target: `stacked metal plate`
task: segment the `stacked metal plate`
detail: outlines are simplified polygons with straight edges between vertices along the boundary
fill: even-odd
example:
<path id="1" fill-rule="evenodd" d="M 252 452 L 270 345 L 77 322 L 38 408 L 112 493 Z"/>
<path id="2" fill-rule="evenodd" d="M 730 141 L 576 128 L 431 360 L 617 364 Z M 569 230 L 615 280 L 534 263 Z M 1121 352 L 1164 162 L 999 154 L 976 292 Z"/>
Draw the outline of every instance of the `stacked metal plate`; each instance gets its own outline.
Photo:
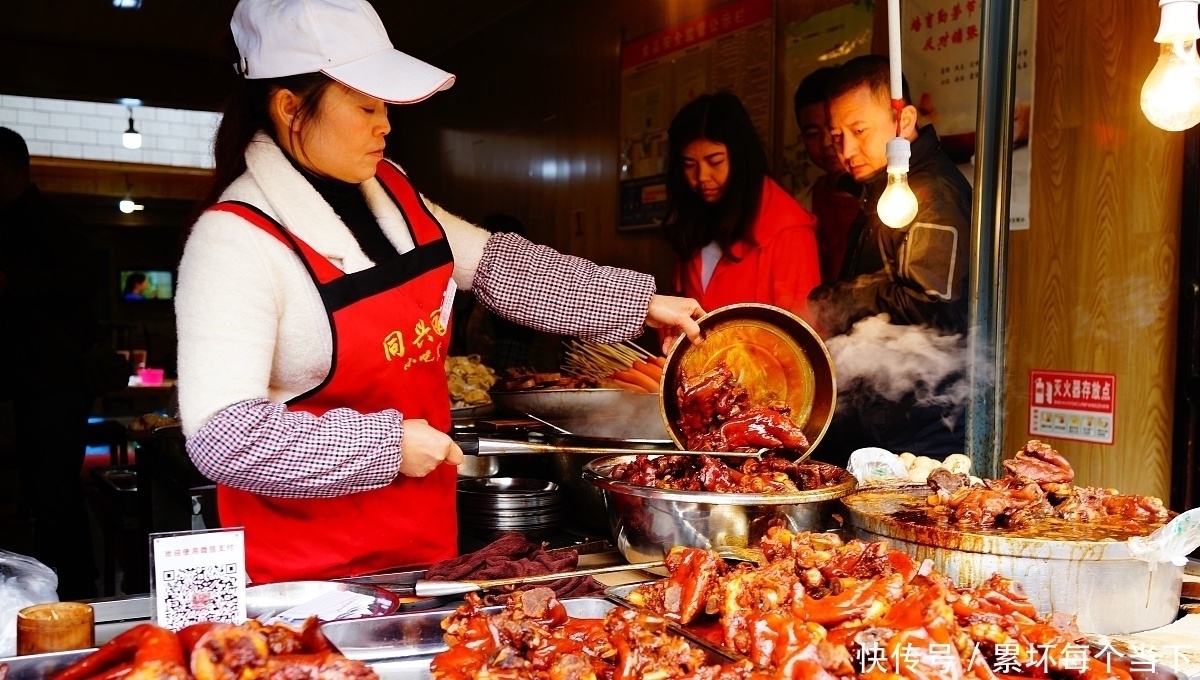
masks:
<path id="1" fill-rule="evenodd" d="M 530 537 L 537 537 L 549 533 L 563 524 L 566 518 L 566 510 L 562 492 L 557 484 L 549 481 L 524 478 L 494 477 L 459 479 L 457 490 L 457 503 L 460 529 L 465 533 L 480 536 L 490 536 L 508 532 L 518 532 Z"/>

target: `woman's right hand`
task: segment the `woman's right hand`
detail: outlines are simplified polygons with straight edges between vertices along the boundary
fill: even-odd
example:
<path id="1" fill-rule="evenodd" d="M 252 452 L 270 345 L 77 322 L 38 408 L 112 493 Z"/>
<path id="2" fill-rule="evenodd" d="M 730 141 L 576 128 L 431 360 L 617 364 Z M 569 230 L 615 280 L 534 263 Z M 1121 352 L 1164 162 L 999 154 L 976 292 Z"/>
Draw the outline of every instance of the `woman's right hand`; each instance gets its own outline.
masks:
<path id="1" fill-rule="evenodd" d="M 446 434 L 429 425 L 425 419 L 407 419 L 403 420 L 403 432 L 401 444 L 402 460 L 399 467 L 399 473 L 411 477 L 424 477 L 443 463 L 457 466 L 463 462 L 463 453 L 457 444 Z"/>

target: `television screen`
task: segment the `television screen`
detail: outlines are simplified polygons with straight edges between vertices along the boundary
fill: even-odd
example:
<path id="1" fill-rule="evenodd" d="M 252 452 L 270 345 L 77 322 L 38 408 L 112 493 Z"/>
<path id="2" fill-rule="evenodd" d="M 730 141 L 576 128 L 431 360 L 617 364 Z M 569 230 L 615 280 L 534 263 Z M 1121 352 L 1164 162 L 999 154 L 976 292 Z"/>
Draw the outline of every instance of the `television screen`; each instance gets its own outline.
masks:
<path id="1" fill-rule="evenodd" d="M 120 272 L 120 291 L 123 300 L 130 301 L 157 300 L 169 300 L 173 298 L 173 273 L 165 270 L 128 270 Z"/>

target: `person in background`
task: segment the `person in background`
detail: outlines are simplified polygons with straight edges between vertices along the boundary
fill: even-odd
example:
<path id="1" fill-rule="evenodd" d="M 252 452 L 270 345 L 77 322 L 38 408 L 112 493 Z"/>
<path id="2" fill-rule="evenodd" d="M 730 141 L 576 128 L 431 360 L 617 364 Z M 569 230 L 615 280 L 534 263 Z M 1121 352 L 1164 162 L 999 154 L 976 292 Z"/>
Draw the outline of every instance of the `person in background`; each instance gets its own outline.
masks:
<path id="1" fill-rule="evenodd" d="M 682 295 L 697 299 L 705 309 L 749 302 L 772 304 L 808 319 L 807 295 L 821 280 L 817 254 L 816 219 L 769 176 L 766 154 L 744 105 L 728 91 L 702 95 L 683 107 L 670 123 L 667 175 L 667 211 L 663 223 L 664 232 L 679 257 L 676 269 L 676 286 Z"/>
<path id="2" fill-rule="evenodd" d="M 146 274 L 139 272 L 133 272 L 127 276 L 123 290 L 123 298 L 126 300 L 144 300 L 146 290 L 148 286 Z"/>
<path id="3" fill-rule="evenodd" d="M 496 315 L 479 303 L 474 296 L 468 292 L 460 295 L 461 301 L 456 304 L 454 312 L 457 322 L 452 343 L 452 353 L 469 355 L 478 354 L 485 365 L 490 366 L 499 373 L 508 368 L 532 367 L 531 352 L 536 335 L 536 331 Z M 484 217 L 481 226 L 490 233 L 507 233 L 526 237 L 525 226 L 516 217 L 503 213 L 492 213 Z"/>
<path id="4" fill-rule="evenodd" d="M 435 563 L 457 554 L 456 469 L 463 453 L 450 437 L 450 399 L 444 370 L 451 302 L 456 288 L 470 289 L 494 314 L 545 331 L 613 343 L 641 334 L 645 324 L 700 339 L 695 318 L 704 312 L 694 300 L 655 295 L 653 277 L 573 258 L 507 233 L 488 234 L 423 198 L 399 167 L 384 157 L 389 104 L 415 104 L 453 85 L 454 76 L 394 49 L 376 12 L 365 0 L 240 0 L 230 22 L 244 80 L 223 115 L 215 143 L 214 188 L 185 243 L 176 298 L 179 363 L 179 407 L 188 455 L 203 474 L 217 483 L 218 512 L 223 525 L 244 527 L 248 576 L 256 583 L 339 577 Z"/>
<path id="5" fill-rule="evenodd" d="M 909 97 L 907 82 L 903 84 L 904 107 L 900 112 L 900 134 L 913 144 L 908 180 L 920 207 L 914 221 L 904 228 L 890 228 L 880 220 L 875 209 L 887 182 L 886 143 L 897 135 L 890 93 L 889 61 L 882 55 L 856 57 L 839 67 L 827 84 L 828 116 L 833 142 L 853 179 L 861 186 L 861 213 L 852 226 L 842 277 L 814 290 L 810 300 L 824 337 L 846 333 L 857 320 L 886 313 L 892 324 L 927 326 L 934 333 L 967 335 L 967 293 L 972 193 L 969 183 L 941 148 L 933 126 L 917 127 L 917 112 Z M 947 406 L 920 406 L 911 393 L 896 403 L 880 403 L 839 414 L 830 440 L 842 439 L 840 445 L 822 446 L 819 453 L 848 455 L 855 447 L 872 446 L 936 457 L 965 450 L 964 411 Z"/>
<path id="6" fill-rule="evenodd" d="M 793 111 L 808 157 L 824 173 L 817 178 L 811 188 L 811 211 L 817 219 L 817 236 L 822 280 L 828 282 L 836 280 L 840 275 L 851 225 L 859 213 L 859 197 L 846 189 L 858 189 L 847 175 L 845 166 L 833 144 L 829 129 L 826 107 L 826 85 L 837 67 L 822 67 L 805 77 L 798 86 L 793 99 Z"/>
<path id="7" fill-rule="evenodd" d="M 59 579 L 58 594 L 62 600 L 83 599 L 96 596 L 93 550 L 81 474 L 85 456 L 86 426 L 93 400 L 84 375 L 84 352 L 91 344 L 95 327 L 89 303 L 89 243 L 78 218 L 49 202 L 30 179 L 30 160 L 26 142 L 16 131 L 0 126 L 0 399 L 10 398 L 13 403 L 22 506 L 34 516 L 34 557 L 56 570 Z"/>

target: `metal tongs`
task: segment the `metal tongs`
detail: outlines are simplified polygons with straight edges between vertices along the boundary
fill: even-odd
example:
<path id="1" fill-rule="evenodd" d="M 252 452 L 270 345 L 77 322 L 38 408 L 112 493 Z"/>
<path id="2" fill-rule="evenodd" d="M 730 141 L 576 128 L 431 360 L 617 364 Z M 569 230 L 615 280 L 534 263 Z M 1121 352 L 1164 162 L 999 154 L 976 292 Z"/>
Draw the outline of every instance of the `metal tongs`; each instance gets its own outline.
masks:
<path id="1" fill-rule="evenodd" d="M 465 455 L 488 456 L 517 455 L 535 453 L 562 453 L 596 455 L 628 455 L 632 453 L 643 453 L 651 455 L 700 455 L 731 458 L 760 458 L 771 449 L 764 448 L 753 452 L 725 452 L 678 450 L 652 450 L 642 451 L 620 448 L 605 448 L 550 445 L 517 440 L 485 438 L 469 433 L 454 433 L 453 438 Z"/>
<path id="2" fill-rule="evenodd" d="M 568 578 L 613 572 L 641 570 L 662 567 L 665 562 L 659 561 L 604 566 L 556 573 L 485 580 L 441 581 L 417 580 L 414 585 L 415 595 L 423 597 L 427 596 L 434 597 L 461 594 L 492 589 L 502 586 L 554 581 Z"/>

